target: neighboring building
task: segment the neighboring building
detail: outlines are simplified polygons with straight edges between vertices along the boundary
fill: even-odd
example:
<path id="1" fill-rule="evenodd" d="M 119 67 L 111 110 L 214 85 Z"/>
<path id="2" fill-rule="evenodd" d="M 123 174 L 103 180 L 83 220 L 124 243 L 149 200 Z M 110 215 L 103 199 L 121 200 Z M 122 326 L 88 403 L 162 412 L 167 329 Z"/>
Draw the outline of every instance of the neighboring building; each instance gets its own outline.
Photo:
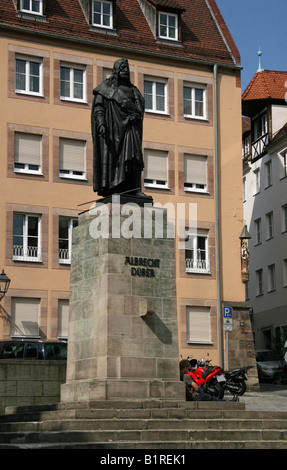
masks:
<path id="1" fill-rule="evenodd" d="M 269 349 L 275 345 L 275 341 L 283 335 L 287 340 L 287 125 L 287 108 L 286 95 L 287 71 L 260 70 L 256 73 L 244 92 L 242 96 L 243 124 L 243 174 L 244 196 L 244 218 L 251 236 L 249 243 L 250 258 L 249 281 L 246 285 L 246 298 L 251 307 L 254 339 L 256 349 Z"/>
<path id="2" fill-rule="evenodd" d="M 110 72 L 115 60 L 124 56 L 129 60 L 132 81 L 146 97 L 143 143 L 145 164 L 143 179 L 144 191 L 161 204 L 197 203 L 198 235 L 187 238 L 186 248 L 176 250 L 178 313 L 181 354 L 205 355 L 208 351 L 214 362 L 219 360 L 224 347 L 221 307 L 225 302 L 236 305 L 244 301 L 244 286 L 241 280 L 239 237 L 243 227 L 241 165 L 241 111 L 240 56 L 214 0 L 98 0 L 0 0 L 1 77 L 1 163 L 0 186 L 1 190 L 0 265 L 11 279 L 10 289 L 2 304 L 0 328 L 0 338 L 36 337 L 44 339 L 67 338 L 71 241 L 72 228 L 76 225 L 79 211 L 89 208 L 88 202 L 96 198 L 92 190 L 92 141 L 90 123 L 92 91 Z M 188 212 L 184 224 L 188 227 Z"/>

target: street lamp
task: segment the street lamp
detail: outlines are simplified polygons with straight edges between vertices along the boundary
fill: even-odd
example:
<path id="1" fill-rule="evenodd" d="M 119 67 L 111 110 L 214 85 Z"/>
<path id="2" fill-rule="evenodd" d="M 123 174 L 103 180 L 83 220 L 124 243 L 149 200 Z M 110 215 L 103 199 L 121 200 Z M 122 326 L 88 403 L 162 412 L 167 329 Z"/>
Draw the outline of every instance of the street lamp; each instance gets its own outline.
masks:
<path id="1" fill-rule="evenodd" d="M 0 275 L 0 299 L 1 301 L 7 292 L 10 284 L 10 282 L 11 280 L 8 278 L 4 271 L 4 269 L 2 269 L 2 273 Z"/>

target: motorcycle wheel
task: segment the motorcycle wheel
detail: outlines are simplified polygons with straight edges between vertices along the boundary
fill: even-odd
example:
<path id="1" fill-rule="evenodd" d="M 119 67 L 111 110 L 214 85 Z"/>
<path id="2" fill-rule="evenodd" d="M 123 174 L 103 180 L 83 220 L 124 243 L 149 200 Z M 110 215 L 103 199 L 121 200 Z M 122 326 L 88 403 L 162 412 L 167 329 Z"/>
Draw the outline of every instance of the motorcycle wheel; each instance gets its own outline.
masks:
<path id="1" fill-rule="evenodd" d="M 224 388 L 219 383 L 214 381 L 214 382 L 208 384 L 204 387 L 204 391 L 210 395 L 211 395 L 220 399 L 223 399 L 224 395 Z"/>
<path id="2" fill-rule="evenodd" d="M 242 396 L 246 391 L 246 382 L 243 380 L 240 380 L 236 381 L 230 381 L 230 383 L 226 382 L 226 387 L 229 391 L 231 393 L 235 395 Z"/>

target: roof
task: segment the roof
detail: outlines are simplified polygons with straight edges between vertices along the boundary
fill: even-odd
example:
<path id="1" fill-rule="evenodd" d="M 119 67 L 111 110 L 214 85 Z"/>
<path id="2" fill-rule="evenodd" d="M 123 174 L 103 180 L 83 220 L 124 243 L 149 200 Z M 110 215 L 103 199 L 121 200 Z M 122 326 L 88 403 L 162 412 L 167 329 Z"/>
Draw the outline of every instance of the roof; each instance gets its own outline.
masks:
<path id="1" fill-rule="evenodd" d="M 119 51 L 131 49 L 135 52 L 153 54 L 174 58 L 233 66 L 240 64 L 240 55 L 221 14 L 214 0 L 154 0 L 150 3 L 172 7 L 176 7 L 178 11 L 182 11 L 181 20 L 182 42 L 166 41 L 159 41 L 153 34 L 140 6 L 140 0 L 116 1 L 116 20 L 115 31 L 109 32 L 95 28 L 91 28 L 87 21 L 79 0 L 45 0 L 45 18 L 38 18 L 27 15 L 19 15 L 16 9 L 14 0 L 0 0 L 0 29 L 7 28 L 12 32 L 35 33 L 63 40 L 71 40 L 89 44 L 94 47 L 107 46 Z"/>
<path id="2" fill-rule="evenodd" d="M 282 71 L 264 70 L 264 71 L 256 73 L 245 90 L 242 95 L 242 101 L 261 100 L 285 100 L 287 90 L 286 86 L 287 78 L 287 71 Z"/>

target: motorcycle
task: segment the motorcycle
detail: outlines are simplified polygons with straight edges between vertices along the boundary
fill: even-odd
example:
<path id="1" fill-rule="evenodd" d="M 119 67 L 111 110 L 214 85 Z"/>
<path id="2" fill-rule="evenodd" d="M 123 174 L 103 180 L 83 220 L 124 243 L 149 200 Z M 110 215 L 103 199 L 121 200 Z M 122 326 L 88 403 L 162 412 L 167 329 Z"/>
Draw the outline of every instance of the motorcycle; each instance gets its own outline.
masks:
<path id="1" fill-rule="evenodd" d="M 248 376 L 247 371 L 252 368 L 254 367 L 252 366 L 245 366 L 247 367 L 238 368 L 231 371 L 226 371 L 224 372 L 226 381 L 224 384 L 224 389 L 228 390 L 231 394 L 241 396 L 246 392 L 246 381 L 248 380 Z"/>
<path id="2" fill-rule="evenodd" d="M 226 380 L 223 374 L 223 369 L 219 366 L 213 366 L 209 364 L 212 360 L 207 360 L 201 359 L 197 361 L 196 359 L 191 359 L 192 355 L 187 358 L 189 362 L 191 367 L 188 373 L 192 379 L 204 392 L 216 397 L 222 399 L 224 395 L 224 384 Z"/>

